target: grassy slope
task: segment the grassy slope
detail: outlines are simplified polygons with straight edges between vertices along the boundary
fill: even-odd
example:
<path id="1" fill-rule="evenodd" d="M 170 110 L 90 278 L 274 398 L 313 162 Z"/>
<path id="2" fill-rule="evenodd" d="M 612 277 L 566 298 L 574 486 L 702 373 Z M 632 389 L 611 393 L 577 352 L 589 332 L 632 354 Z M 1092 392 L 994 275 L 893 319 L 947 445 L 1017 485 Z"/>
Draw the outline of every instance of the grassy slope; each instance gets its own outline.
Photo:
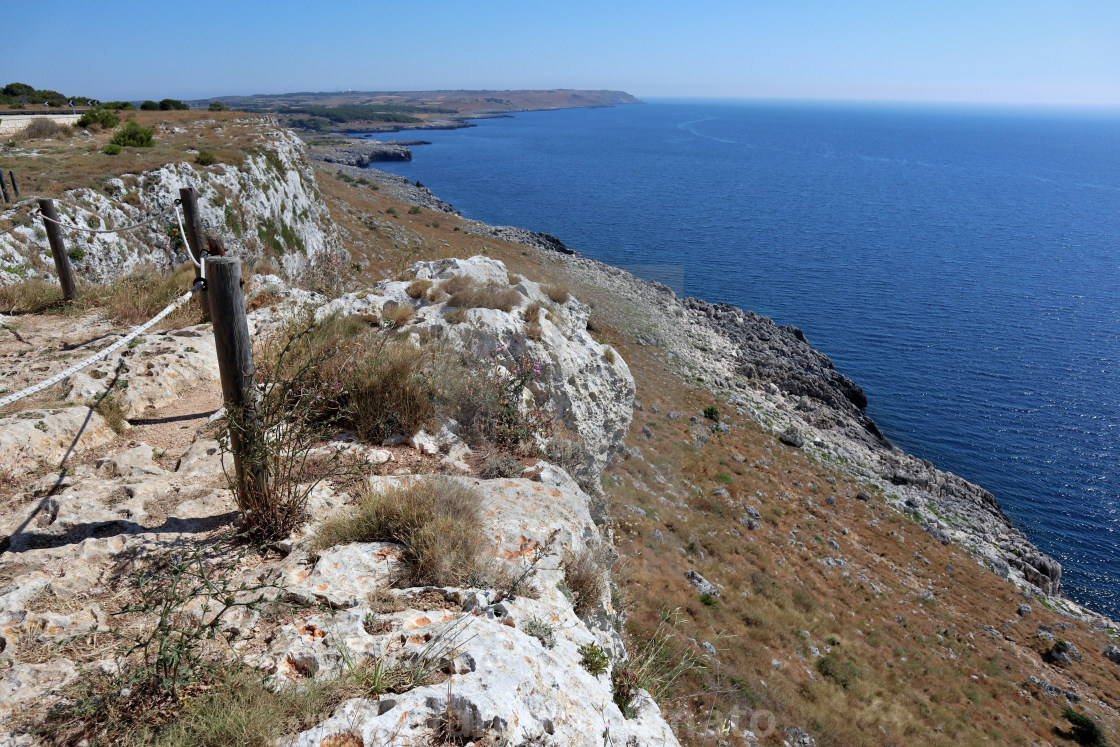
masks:
<path id="1" fill-rule="evenodd" d="M 744 726 L 753 708 L 771 710 L 782 726 L 803 726 L 822 744 L 964 744 L 1062 742 L 1053 732 L 1067 703 L 1022 685 L 1032 675 L 1083 696 L 1081 708 L 1102 719 L 1115 741 L 1120 725 L 1120 668 L 1100 656 L 1106 636 L 1033 604 L 1029 618 L 1017 616 L 1023 599 L 1015 589 L 954 546 L 944 546 L 874 494 L 868 503 L 853 498 L 863 486 L 783 445 L 707 391 L 693 387 L 676 372 L 664 350 L 639 345 L 630 331 L 642 325 L 624 299 L 613 298 L 567 274 L 562 257 L 454 230 L 460 219 L 425 211 L 416 216 L 381 191 L 340 182 L 329 169 L 319 169 L 320 186 L 368 279 L 394 274 L 418 259 L 486 253 L 535 280 L 569 283 L 578 297 L 594 306 L 593 323 L 630 364 L 644 409 L 637 412 L 628 442 L 645 455 L 613 466 L 604 484 L 613 509 L 620 560 L 615 572 L 634 633 L 649 632 L 664 609 L 681 608 L 688 635 L 719 648 L 719 665 L 678 689 L 680 698 L 666 709 L 687 743 L 704 744 L 703 730 L 737 711 Z M 1042 663 L 1041 653 L 1050 643 L 1035 636 L 1038 625 L 1049 625 L 1083 652 L 1084 662 L 1066 670 Z M 699 450 L 690 445 L 688 417 L 715 403 L 733 428 Z M 733 520 L 739 514 L 710 493 L 720 487 L 762 512 L 762 527 L 750 532 Z M 809 647 L 823 652 L 833 638 L 832 655 L 851 676 L 847 689 L 821 674 Z M 691 567 L 725 588 L 720 602 L 706 606 L 683 575 Z M 1009 624 L 1008 638 L 992 636 L 983 626 Z M 844 560 L 843 568 L 828 568 L 822 558 Z M 681 411 L 685 418 L 668 419 L 669 411 Z M 684 506 L 664 505 L 661 495 Z M 666 482 L 658 485 L 652 463 Z M 640 435 L 647 424 L 653 439 Z"/>

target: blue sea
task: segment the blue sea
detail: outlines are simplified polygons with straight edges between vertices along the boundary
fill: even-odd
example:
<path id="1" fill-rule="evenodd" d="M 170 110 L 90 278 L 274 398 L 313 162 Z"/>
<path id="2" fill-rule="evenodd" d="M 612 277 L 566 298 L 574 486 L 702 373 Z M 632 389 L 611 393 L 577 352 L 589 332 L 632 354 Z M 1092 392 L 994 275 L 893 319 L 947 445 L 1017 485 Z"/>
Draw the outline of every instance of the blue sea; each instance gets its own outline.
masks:
<path id="1" fill-rule="evenodd" d="M 1041 549 L 1060 560 L 1069 597 L 1120 620 L 1120 111 L 726 101 L 660 101 L 644 105 L 518 114 L 511 118 L 484 120 L 468 130 L 415 133 L 433 144 L 414 147 L 413 162 L 375 166 L 419 180 L 470 218 L 550 232 L 580 252 L 614 265 L 682 265 L 685 294 L 744 307 L 803 329 L 810 341 L 867 392 L 870 415 L 894 444 L 991 490 L 1009 515 Z"/>

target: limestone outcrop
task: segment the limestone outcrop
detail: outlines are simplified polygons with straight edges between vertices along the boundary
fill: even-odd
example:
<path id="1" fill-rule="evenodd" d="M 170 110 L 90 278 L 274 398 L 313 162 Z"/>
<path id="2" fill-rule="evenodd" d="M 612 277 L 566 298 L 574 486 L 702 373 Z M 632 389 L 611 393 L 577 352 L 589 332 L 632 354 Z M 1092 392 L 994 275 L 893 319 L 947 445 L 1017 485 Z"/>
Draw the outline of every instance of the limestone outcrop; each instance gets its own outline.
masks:
<path id="1" fill-rule="evenodd" d="M 561 302 L 552 300 L 537 282 L 511 275 L 500 261 L 478 256 L 467 259 L 453 259 L 417 263 L 408 270 L 409 277 L 436 284 L 455 277 L 464 277 L 477 284 L 513 290 L 520 298 L 510 312 L 488 308 L 464 308 L 462 321 L 448 318 L 456 308 L 446 300 L 435 301 L 428 295 L 413 299 L 409 294 L 410 280 L 380 281 L 373 292 L 349 293 L 319 308 L 318 316 L 368 314 L 380 317 L 387 307 L 407 305 L 414 308 L 414 317 L 404 329 L 419 338 L 443 339 L 462 349 L 493 358 L 495 363 L 511 368 L 522 355 L 541 366 L 542 378 L 536 395 L 552 403 L 565 423 L 583 442 L 591 454 L 590 468 L 596 476 L 620 448 L 631 421 L 635 385 L 626 362 L 612 350 L 594 340 L 586 329 L 590 308 L 571 296 Z M 532 330 L 523 313 L 532 303 L 542 307 L 538 330 Z"/>

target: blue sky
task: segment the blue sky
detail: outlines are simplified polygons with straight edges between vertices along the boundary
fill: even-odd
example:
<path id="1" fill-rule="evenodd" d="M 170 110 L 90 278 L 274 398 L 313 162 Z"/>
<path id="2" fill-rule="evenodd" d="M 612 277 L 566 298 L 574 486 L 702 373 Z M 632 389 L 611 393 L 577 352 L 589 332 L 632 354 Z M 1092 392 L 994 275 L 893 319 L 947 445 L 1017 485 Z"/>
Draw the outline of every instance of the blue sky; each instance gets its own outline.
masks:
<path id="1" fill-rule="evenodd" d="M 612 88 L 647 97 L 733 97 L 1010 102 L 1120 105 L 1120 0 L 749 0 L 684 3 L 659 0 L 546 3 L 477 0 L 341 3 L 236 0 L 175 3 L 53 0 L 49 5 L 13 1 L 4 9 L 0 83 L 15 81 L 101 99 L 182 98 L 305 90 L 397 90 L 450 88 Z"/>

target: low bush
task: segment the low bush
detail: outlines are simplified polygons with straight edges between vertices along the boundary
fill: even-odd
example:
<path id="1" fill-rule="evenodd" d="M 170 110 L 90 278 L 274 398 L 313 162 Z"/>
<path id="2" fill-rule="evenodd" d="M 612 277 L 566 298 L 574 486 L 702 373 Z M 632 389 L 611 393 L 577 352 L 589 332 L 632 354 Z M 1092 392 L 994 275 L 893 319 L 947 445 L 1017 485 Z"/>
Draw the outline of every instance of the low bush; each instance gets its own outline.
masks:
<path id="1" fill-rule="evenodd" d="M 175 99 L 165 98 L 158 103 L 158 108 L 163 111 L 180 110 L 188 110 L 189 108 L 184 102 Z"/>
<path id="2" fill-rule="evenodd" d="M 717 423 L 720 421 L 720 412 L 718 407 L 714 406 L 709 406 L 704 408 L 702 415 L 707 419 Z"/>
<path id="3" fill-rule="evenodd" d="M 515 457 L 509 454 L 490 454 L 485 458 L 479 475 L 484 479 L 510 478 L 520 476 L 524 469 L 520 461 Z"/>
<path id="4" fill-rule="evenodd" d="M 390 329 L 396 329 L 402 327 L 415 317 L 415 308 L 409 304 L 387 304 L 382 308 L 381 321 L 381 325 Z"/>
<path id="5" fill-rule="evenodd" d="M 465 583 L 477 567 L 482 553 L 481 494 L 463 483 L 449 478 L 435 477 L 381 492 L 370 489 L 359 496 L 356 507 L 350 513 L 331 517 L 318 530 L 313 541 L 313 551 L 317 552 L 341 544 L 379 541 L 399 543 L 404 546 L 411 564 L 410 574 L 400 582 L 407 586 L 428 584 L 456 586 Z"/>
<path id="6" fill-rule="evenodd" d="M 32 119 L 30 124 L 19 133 L 19 137 L 26 140 L 53 139 L 65 138 L 73 135 L 73 129 L 46 117 Z"/>
<path id="7" fill-rule="evenodd" d="M 217 101 L 211 101 L 208 106 L 208 111 L 214 112 L 225 111 L 227 110 L 227 106 L 223 102 Z"/>
<path id="8" fill-rule="evenodd" d="M 102 151 L 104 154 L 112 156 L 118 155 L 123 151 L 120 145 L 111 143 L 105 146 Z"/>
<path id="9" fill-rule="evenodd" d="M 412 206 L 408 211 L 408 213 L 413 215 L 417 215 L 421 213 L 421 208 L 417 206 Z"/>
<path id="10" fill-rule="evenodd" d="M 110 129 L 114 128 L 119 124 L 120 120 L 112 111 L 107 108 L 101 107 L 95 107 L 84 112 L 74 125 L 79 128 L 89 128 L 92 124 L 105 129 Z"/>
<path id="11" fill-rule="evenodd" d="M 1068 706 L 1061 715 L 1073 725 L 1068 734 L 1060 732 L 1062 736 L 1066 736 L 1079 744 L 1088 747 L 1107 747 L 1107 742 L 1103 731 L 1098 723 L 1086 715 L 1077 712 Z"/>
<path id="12" fill-rule="evenodd" d="M 346 392 L 347 420 L 362 439 L 375 443 L 397 433 L 410 437 L 435 420 L 437 408 L 437 393 L 432 369 L 437 364 L 427 352 L 406 342 L 397 342 L 380 345 L 377 354 L 359 357 L 341 373 L 341 380 Z"/>
<path id="13" fill-rule="evenodd" d="M 134 120 L 129 120 L 119 131 L 115 133 L 111 139 L 110 143 L 123 147 L 152 147 L 154 144 L 153 131 L 149 128 L 144 127 Z"/>
<path id="14" fill-rule="evenodd" d="M 200 150 L 195 159 L 195 163 L 202 166 L 209 166 L 217 163 L 217 159 L 209 150 Z"/>

